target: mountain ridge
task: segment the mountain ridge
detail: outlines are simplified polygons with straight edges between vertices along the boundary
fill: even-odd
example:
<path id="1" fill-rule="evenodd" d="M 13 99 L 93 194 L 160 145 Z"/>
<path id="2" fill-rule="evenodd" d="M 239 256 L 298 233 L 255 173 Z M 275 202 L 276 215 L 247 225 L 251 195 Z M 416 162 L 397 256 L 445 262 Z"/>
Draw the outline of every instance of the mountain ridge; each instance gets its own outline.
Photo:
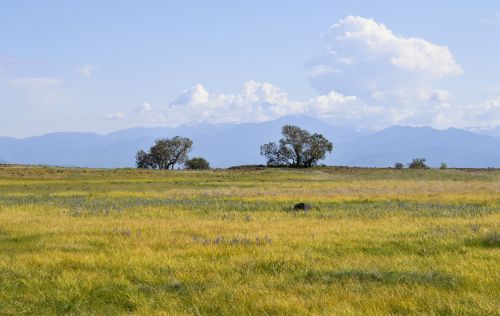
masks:
<path id="1" fill-rule="evenodd" d="M 500 139 L 489 136 L 471 133 L 460 129 L 452 128 L 444 130 L 437 130 L 431 127 L 413 127 L 393 126 L 364 137 L 360 137 L 337 151 L 337 158 L 340 163 L 352 164 L 365 167 L 386 166 L 391 166 L 396 162 L 407 162 L 414 158 L 426 158 L 430 166 L 438 167 L 442 162 L 454 167 L 500 167 Z"/>
<path id="2" fill-rule="evenodd" d="M 396 162 L 407 162 L 416 157 L 426 158 L 431 166 L 437 166 L 443 161 L 451 167 L 500 167 L 500 138 L 473 133 L 465 130 L 453 128 L 438 130 L 428 126 L 418 127 L 395 125 L 379 131 L 360 130 L 349 126 L 333 126 L 318 119 L 306 116 L 286 116 L 275 120 L 257 123 L 222 124 L 199 123 L 174 127 L 135 127 L 104 134 L 85 132 L 58 132 L 18 139 L 10 137 L 0 137 L 0 157 L 6 161 L 22 164 L 41 164 L 67 166 L 115 168 L 114 167 L 134 167 L 135 153 L 140 149 L 148 149 L 157 138 L 179 135 L 193 139 L 194 143 L 190 156 L 203 156 L 215 167 L 227 167 L 235 165 L 265 163 L 264 158 L 260 156 L 260 145 L 272 141 L 277 141 L 281 136 L 281 126 L 287 124 L 297 125 L 314 133 L 321 133 L 334 144 L 334 152 L 321 162 L 328 165 L 338 165 L 380 167 L 392 166 Z"/>

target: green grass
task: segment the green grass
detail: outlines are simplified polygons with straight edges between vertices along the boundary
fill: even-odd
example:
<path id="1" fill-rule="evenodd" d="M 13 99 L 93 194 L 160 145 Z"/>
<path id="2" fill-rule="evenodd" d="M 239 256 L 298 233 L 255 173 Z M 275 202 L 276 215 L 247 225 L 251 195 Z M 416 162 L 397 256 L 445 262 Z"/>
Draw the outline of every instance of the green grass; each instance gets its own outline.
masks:
<path id="1" fill-rule="evenodd" d="M 0 314 L 68 314 L 256 315 L 327 314 L 350 315 L 424 314 L 430 315 L 500 315 L 500 170 L 408 170 L 319 168 L 308 170 L 263 170 L 171 171 L 157 172 L 131 169 L 107 170 L 7 166 L 0 168 Z M 310 212 L 293 212 L 293 204 L 306 201 L 315 207 Z"/>

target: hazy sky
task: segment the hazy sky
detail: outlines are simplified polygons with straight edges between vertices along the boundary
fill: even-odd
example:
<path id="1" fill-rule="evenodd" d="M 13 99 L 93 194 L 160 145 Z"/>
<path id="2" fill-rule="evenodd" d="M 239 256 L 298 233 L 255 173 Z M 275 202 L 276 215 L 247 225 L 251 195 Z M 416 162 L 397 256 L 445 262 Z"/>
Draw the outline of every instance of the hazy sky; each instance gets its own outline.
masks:
<path id="1" fill-rule="evenodd" d="M 0 0 L 0 135 L 19 137 L 57 131 L 92 131 L 101 133 L 134 126 L 172 126 L 194 122 L 250 122 L 267 120 L 290 114 L 310 115 L 335 124 L 348 124 L 378 128 L 396 124 L 429 125 L 439 128 L 500 125 L 500 1 L 357 1 L 45 1 Z"/>

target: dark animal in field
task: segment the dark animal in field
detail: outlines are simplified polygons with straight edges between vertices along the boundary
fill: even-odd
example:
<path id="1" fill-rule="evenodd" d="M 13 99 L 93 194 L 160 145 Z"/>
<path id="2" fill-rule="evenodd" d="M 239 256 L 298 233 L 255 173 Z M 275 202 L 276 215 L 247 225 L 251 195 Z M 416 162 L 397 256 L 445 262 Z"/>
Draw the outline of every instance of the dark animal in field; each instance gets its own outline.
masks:
<path id="1" fill-rule="evenodd" d="M 308 211 L 312 209 L 312 205 L 307 203 L 297 203 L 299 204 L 295 204 L 293 208 L 294 211 Z"/>

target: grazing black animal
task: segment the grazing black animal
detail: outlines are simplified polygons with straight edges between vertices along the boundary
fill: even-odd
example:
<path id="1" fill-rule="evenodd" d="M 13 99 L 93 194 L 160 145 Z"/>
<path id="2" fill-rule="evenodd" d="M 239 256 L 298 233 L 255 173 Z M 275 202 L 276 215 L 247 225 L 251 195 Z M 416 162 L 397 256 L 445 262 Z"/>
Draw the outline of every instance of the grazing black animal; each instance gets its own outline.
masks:
<path id="1" fill-rule="evenodd" d="M 297 203 L 299 204 L 295 204 L 293 208 L 294 211 L 308 211 L 312 209 L 312 205 L 307 203 Z"/>

